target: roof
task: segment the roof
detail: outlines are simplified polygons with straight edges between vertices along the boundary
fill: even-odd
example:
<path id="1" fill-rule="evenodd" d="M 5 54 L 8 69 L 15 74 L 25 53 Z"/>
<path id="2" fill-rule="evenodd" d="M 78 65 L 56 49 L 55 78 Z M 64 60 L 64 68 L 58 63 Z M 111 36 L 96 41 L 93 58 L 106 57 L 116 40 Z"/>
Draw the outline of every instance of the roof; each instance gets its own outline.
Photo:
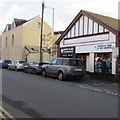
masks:
<path id="1" fill-rule="evenodd" d="M 104 26 L 109 30 L 115 33 L 118 33 L 116 32 L 120 31 L 120 20 L 110 17 L 94 13 L 82 10 L 81 10 L 69 25 L 63 33 L 58 39 L 56 42 L 57 45 L 64 37 L 67 33 L 77 21 L 82 15 L 84 15 L 90 18 L 98 23 L 103 26 Z"/>
<path id="2" fill-rule="evenodd" d="M 39 53 L 40 51 L 40 46 L 25 46 L 25 49 L 30 53 Z M 48 51 L 48 48 L 43 46 L 42 48 L 42 52 Z"/>
<path id="3" fill-rule="evenodd" d="M 24 24 L 29 22 L 34 19 L 38 17 L 39 16 L 37 16 L 33 18 L 28 20 L 15 18 L 13 20 L 14 24 L 15 22 L 15 27 L 17 27 Z M 7 24 L 3 32 L 6 32 L 6 29 L 8 31 L 12 29 L 13 24 L 12 26 L 12 24 Z M 8 30 L 7 29 L 7 28 L 8 26 Z"/>
<path id="4" fill-rule="evenodd" d="M 99 20 L 107 25 L 112 28 L 118 31 L 119 29 L 120 31 L 120 25 L 119 27 L 120 23 L 120 20 L 110 17 L 98 14 L 86 11 L 83 11 L 89 14 L 94 17 L 94 18 Z"/>
<path id="5" fill-rule="evenodd" d="M 8 30 L 10 30 L 12 25 L 13 24 L 7 24 L 3 32 L 5 32 L 7 28 L 6 28 L 8 25 Z"/>
<path id="6" fill-rule="evenodd" d="M 15 23 L 16 27 L 21 25 L 25 23 L 26 22 L 28 21 L 26 20 L 14 18 Z"/>

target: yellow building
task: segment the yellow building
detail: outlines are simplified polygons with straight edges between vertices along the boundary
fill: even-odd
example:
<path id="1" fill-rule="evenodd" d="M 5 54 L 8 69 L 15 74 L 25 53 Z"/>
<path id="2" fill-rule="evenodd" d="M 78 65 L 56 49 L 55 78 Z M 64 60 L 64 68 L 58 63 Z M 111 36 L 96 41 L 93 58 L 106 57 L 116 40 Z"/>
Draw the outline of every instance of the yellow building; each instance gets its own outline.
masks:
<path id="1" fill-rule="evenodd" d="M 40 59 L 40 55 L 39 51 L 40 47 L 40 30 L 41 32 L 40 26 L 40 22 L 41 20 L 39 16 L 38 16 L 29 20 L 17 19 L 15 17 L 12 23 L 13 24 L 7 24 L 5 29 L 2 34 L 2 55 L 3 59 L 7 59 L 16 60 L 16 59 L 20 60 L 35 61 L 39 61 Z M 44 20 L 43 25 L 43 38 L 42 43 L 43 61 L 49 61 L 48 49 L 51 49 L 51 40 L 53 39 L 49 39 L 49 34 L 52 33 L 52 29 Z"/>

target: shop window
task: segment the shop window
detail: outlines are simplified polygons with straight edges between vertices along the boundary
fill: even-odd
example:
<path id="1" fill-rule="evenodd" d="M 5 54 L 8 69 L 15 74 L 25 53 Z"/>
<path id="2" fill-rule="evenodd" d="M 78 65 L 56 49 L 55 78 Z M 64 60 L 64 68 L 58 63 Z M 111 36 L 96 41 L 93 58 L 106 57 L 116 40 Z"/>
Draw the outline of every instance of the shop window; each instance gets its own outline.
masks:
<path id="1" fill-rule="evenodd" d="M 102 73 L 102 64 L 104 60 L 105 62 L 105 67 L 104 65 L 106 73 L 111 74 L 112 70 L 112 53 L 97 53 L 99 54 L 95 54 L 95 72 L 100 73 Z"/>

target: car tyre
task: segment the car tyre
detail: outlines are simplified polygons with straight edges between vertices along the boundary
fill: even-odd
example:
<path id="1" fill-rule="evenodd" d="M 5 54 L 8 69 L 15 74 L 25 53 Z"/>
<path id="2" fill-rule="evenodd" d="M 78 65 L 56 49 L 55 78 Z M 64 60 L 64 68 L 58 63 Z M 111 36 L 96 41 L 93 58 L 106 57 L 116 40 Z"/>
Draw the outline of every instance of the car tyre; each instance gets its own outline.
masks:
<path id="1" fill-rule="evenodd" d="M 62 81 L 64 80 L 64 76 L 63 72 L 59 72 L 58 74 L 58 78 L 61 82 Z"/>
<path id="2" fill-rule="evenodd" d="M 27 73 L 27 68 L 26 69 L 25 67 L 24 72 Z"/>
<path id="3" fill-rule="evenodd" d="M 17 67 L 15 67 L 15 71 L 18 71 Z"/>
<path id="4" fill-rule="evenodd" d="M 42 71 L 42 76 L 45 77 L 46 77 L 46 70 L 44 68 Z"/>
<path id="5" fill-rule="evenodd" d="M 35 75 L 37 74 L 37 70 L 34 69 L 33 72 L 34 76 Z"/>
<path id="6" fill-rule="evenodd" d="M 8 65 L 8 70 L 10 70 L 10 67 Z"/>

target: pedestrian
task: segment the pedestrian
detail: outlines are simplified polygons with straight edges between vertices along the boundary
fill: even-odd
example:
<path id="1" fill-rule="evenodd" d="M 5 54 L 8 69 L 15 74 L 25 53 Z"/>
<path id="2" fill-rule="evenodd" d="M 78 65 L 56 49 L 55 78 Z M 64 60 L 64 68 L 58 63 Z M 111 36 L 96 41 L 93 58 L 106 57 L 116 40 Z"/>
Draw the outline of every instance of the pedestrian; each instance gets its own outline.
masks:
<path id="1" fill-rule="evenodd" d="M 110 72 L 112 63 L 110 59 L 107 59 L 106 62 L 106 67 L 107 73 L 110 73 L 111 71 Z"/>
<path id="2" fill-rule="evenodd" d="M 106 60 L 104 58 L 101 65 L 102 75 L 103 79 L 106 79 Z"/>

